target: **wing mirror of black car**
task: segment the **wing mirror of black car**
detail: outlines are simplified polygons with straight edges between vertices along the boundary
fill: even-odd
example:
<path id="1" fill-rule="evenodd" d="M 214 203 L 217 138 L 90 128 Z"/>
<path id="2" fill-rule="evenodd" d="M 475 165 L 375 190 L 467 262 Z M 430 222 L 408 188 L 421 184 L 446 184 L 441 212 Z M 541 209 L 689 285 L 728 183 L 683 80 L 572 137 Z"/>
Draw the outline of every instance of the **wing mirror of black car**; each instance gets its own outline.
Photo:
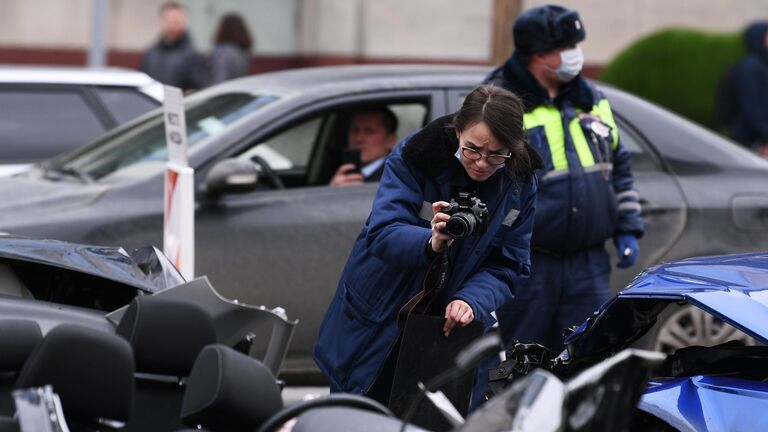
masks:
<path id="1" fill-rule="evenodd" d="M 254 191 L 258 184 L 259 177 L 257 169 L 254 163 L 248 160 L 230 159 L 225 159 L 215 164 L 208 172 L 205 179 L 206 190 L 209 195 L 218 196 L 227 194 L 244 193 Z"/>

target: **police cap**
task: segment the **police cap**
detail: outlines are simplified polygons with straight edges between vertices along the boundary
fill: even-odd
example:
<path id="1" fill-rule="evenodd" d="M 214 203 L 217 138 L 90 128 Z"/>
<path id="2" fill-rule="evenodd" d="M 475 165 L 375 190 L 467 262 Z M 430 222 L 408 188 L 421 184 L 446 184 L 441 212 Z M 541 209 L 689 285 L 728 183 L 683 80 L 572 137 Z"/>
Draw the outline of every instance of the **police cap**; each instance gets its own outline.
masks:
<path id="1" fill-rule="evenodd" d="M 516 19 L 513 26 L 513 36 L 516 50 L 522 54 L 530 54 L 550 51 L 554 49 L 582 42 L 586 36 L 585 30 L 577 12 L 557 5 L 547 5 L 527 10 Z"/>

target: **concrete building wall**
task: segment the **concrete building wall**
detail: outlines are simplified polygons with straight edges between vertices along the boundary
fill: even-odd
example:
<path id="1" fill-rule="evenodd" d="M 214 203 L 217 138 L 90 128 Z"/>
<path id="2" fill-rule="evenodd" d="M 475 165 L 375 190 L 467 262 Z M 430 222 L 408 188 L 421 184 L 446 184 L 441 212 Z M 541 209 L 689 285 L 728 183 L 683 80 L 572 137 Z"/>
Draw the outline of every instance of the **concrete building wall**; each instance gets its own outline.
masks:
<path id="1" fill-rule="evenodd" d="M 298 48 L 299 54 L 310 55 L 333 55 L 354 56 L 359 54 L 362 49 L 362 39 L 361 30 L 363 26 L 362 20 L 363 2 L 359 0 L 338 1 L 334 0 L 303 1 L 300 16 L 299 44 Z"/>
<path id="2" fill-rule="evenodd" d="M 492 0 L 477 0 L 470 2 L 463 0 L 390 0 L 386 1 L 368 0 L 307 0 L 303 2 L 300 52 L 305 54 L 320 55 L 352 56 L 365 58 L 452 59 L 483 62 L 488 58 L 490 47 Z"/>
<path id="3" fill-rule="evenodd" d="M 493 1 L 489 0 L 474 0 L 470 2 L 463 0 L 401 0 L 381 1 L 369 0 L 363 2 L 365 6 L 364 23 L 364 49 L 367 56 L 398 57 L 396 56 L 419 58 L 434 56 L 439 58 L 484 61 L 488 59 L 490 55 L 492 12 Z"/>
<path id="4" fill-rule="evenodd" d="M 90 0 L 33 0 L 29 1 L 19 0 L 0 0 L 0 45 L 23 46 L 80 47 L 87 45 L 90 36 L 89 17 L 91 7 Z"/>
<path id="5" fill-rule="evenodd" d="M 490 59 L 494 0 L 179 0 L 188 7 L 191 32 L 196 45 L 205 52 L 209 49 L 218 20 L 226 12 L 237 11 L 244 17 L 255 37 L 254 56 L 272 61 L 271 67 L 313 64 L 300 59 L 315 58 L 318 64 L 334 63 L 401 60 L 412 61 L 456 61 L 482 64 Z M 587 64 L 603 64 L 634 39 L 668 26 L 687 26 L 714 31 L 736 31 L 755 18 L 768 19 L 768 0 L 560 0 L 564 5 L 579 9 L 587 29 L 588 38 L 584 46 Z M 0 0 L 0 62 L 27 61 L 37 62 L 37 57 L 18 55 L 37 50 L 46 51 L 47 55 L 38 58 L 55 62 L 68 58 L 82 59 L 90 41 L 91 10 L 92 0 Z M 158 31 L 158 9 L 164 0 L 102 0 L 108 3 L 106 47 L 130 60 L 121 60 L 123 65 L 135 64 L 135 58 L 156 39 Z M 524 9 L 549 2 L 547 0 L 521 0 Z M 78 56 L 55 55 L 68 50 Z"/>

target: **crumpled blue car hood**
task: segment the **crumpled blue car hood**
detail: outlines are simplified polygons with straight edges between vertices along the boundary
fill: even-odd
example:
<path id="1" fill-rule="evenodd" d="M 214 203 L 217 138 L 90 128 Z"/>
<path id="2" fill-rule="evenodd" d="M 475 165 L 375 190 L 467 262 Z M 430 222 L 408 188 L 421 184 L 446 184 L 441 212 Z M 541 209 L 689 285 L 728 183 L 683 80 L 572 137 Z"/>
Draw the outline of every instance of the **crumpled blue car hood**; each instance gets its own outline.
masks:
<path id="1" fill-rule="evenodd" d="M 567 355 L 572 361 L 585 361 L 612 354 L 624 348 L 643 335 L 654 323 L 658 315 L 669 303 L 686 302 L 696 306 L 725 321 L 761 342 L 768 344 L 768 252 L 694 258 L 654 266 L 642 273 L 623 291 L 606 303 L 566 339 Z"/>

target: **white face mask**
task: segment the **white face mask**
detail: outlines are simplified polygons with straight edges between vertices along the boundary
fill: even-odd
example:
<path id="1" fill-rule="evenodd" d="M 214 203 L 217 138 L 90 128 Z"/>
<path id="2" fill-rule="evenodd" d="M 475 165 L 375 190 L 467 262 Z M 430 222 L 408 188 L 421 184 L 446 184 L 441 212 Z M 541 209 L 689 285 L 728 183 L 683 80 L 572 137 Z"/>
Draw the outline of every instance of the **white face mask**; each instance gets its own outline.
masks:
<path id="1" fill-rule="evenodd" d="M 579 46 L 571 49 L 562 51 L 560 53 L 561 63 L 559 67 L 553 71 L 561 82 L 568 82 L 574 79 L 582 70 L 584 59 L 583 54 Z"/>

